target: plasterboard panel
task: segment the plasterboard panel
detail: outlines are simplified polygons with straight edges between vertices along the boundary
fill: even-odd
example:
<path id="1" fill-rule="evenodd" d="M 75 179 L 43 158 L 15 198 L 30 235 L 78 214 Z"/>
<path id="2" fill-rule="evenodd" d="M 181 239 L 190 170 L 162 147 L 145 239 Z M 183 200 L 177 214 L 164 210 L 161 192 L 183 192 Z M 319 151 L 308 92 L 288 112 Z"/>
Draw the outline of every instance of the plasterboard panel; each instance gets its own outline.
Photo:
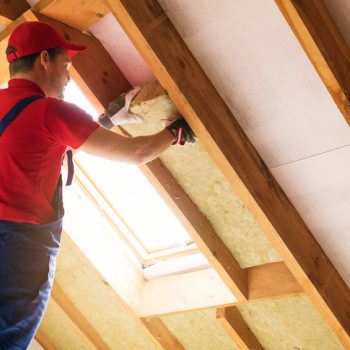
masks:
<path id="1" fill-rule="evenodd" d="M 70 320 L 62 310 L 54 303 L 51 300 L 48 304 L 43 320 L 40 326 L 40 330 L 44 333 L 50 343 L 57 350 L 94 350 L 94 348 L 86 341 L 79 334 L 74 327 Z"/>
<path id="2" fill-rule="evenodd" d="M 216 311 L 214 308 L 213 310 L 199 311 L 173 315 L 162 316 L 161 319 L 169 329 L 184 346 L 186 350 L 216 350 L 220 349 L 231 350 L 239 350 L 238 346 L 232 340 L 221 325 L 216 319 Z"/>
<path id="3" fill-rule="evenodd" d="M 350 173 L 350 146 L 331 152 L 283 166 L 271 169 L 273 174 L 281 185 L 299 212 L 326 253 L 349 286 L 350 286 L 350 243 L 349 239 L 350 217 L 349 213 L 350 203 L 350 189 L 349 185 Z"/>
<path id="4" fill-rule="evenodd" d="M 298 296 L 295 297 L 279 299 L 274 301 L 262 302 L 238 306 L 243 317 L 262 345 L 267 350 L 341 350 L 345 350 L 331 331 L 326 324 L 307 296 Z"/>
<path id="5" fill-rule="evenodd" d="M 188 1 L 159 0 L 161 4 L 179 32 L 249 137 L 268 166 L 276 166 L 350 144 L 350 130 L 291 30 L 273 0 L 236 0 L 232 1 L 222 0 L 215 1 L 199 0 Z"/>
<path id="6" fill-rule="evenodd" d="M 58 258 L 58 263 L 56 277 L 57 282 L 71 301 L 75 305 L 108 345 L 111 349 L 120 350 L 153 350 L 157 349 L 150 336 L 144 330 L 141 326 L 141 322 L 134 317 L 129 309 L 121 300 L 116 293 L 107 282 L 98 275 L 92 266 L 73 243 L 64 236 L 61 252 Z"/>
<path id="7" fill-rule="evenodd" d="M 147 82 L 156 81 L 152 73 L 121 27 L 115 18 L 111 13 L 106 16 L 89 28 L 89 30 L 102 44 L 109 53 L 114 61 L 132 86 L 137 86 Z"/>
<path id="8" fill-rule="evenodd" d="M 338 28 L 346 42 L 350 47 L 350 2 L 347 0 L 323 0 L 323 1 L 331 15 Z"/>
<path id="9" fill-rule="evenodd" d="M 203 214 L 208 218 L 215 230 L 242 267 L 247 267 L 281 260 L 278 255 L 248 211 L 234 192 L 228 182 L 205 150 L 199 140 L 194 144 L 190 144 L 183 147 L 172 147 L 160 156 L 161 160 Z M 134 100 L 131 111 L 144 117 L 144 123 L 124 126 L 127 131 L 133 135 L 145 135 L 155 133 L 163 129 L 161 120 L 169 116 L 177 110 L 169 97 L 163 89 L 159 89 L 159 85 L 155 83 L 144 86 L 142 90 Z"/>

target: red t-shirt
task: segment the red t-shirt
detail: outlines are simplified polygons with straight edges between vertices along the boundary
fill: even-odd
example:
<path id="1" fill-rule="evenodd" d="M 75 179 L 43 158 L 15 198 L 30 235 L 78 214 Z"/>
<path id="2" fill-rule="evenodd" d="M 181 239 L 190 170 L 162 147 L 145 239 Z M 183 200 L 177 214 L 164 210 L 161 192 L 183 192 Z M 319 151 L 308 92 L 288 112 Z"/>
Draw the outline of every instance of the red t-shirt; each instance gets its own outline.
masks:
<path id="1" fill-rule="evenodd" d="M 44 98 L 33 102 L 23 110 L 13 122 L 9 125 L 0 138 L 0 220 L 33 223 L 47 223 L 55 219 L 55 213 L 51 203 L 61 170 L 62 158 L 68 146 L 74 149 L 78 148 L 99 125 L 86 112 L 74 105 L 54 98 Z M 9 81 L 8 88 L 0 91 L 0 121 L 14 105 L 23 98 L 34 95 L 45 95 L 41 88 L 29 80 L 15 79 Z"/>

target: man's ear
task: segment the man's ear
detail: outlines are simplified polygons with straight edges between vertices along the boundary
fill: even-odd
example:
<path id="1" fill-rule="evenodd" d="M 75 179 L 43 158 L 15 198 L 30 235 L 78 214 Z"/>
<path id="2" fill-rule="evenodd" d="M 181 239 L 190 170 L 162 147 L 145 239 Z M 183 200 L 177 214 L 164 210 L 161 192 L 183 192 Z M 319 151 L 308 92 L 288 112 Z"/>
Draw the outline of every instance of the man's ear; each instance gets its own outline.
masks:
<path id="1" fill-rule="evenodd" d="M 48 66 L 50 62 L 50 58 L 48 52 L 45 50 L 43 50 L 40 54 L 40 61 L 41 65 L 45 68 L 43 69 L 47 69 Z"/>

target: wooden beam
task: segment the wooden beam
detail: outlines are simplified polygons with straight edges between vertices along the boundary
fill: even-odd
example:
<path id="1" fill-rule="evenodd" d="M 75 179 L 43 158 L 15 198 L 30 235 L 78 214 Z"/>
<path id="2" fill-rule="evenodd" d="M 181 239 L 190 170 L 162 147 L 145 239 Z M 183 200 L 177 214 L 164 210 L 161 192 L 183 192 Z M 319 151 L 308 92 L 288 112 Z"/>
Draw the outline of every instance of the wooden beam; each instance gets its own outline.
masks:
<path id="1" fill-rule="evenodd" d="M 1 17 L 9 21 L 7 24 L 8 24 L 19 17 L 26 11 L 31 8 L 30 7 L 26 0 L 0 0 L 0 17 Z"/>
<path id="2" fill-rule="evenodd" d="M 226 307 L 228 308 L 217 309 L 217 318 L 228 334 L 241 350 L 264 350 L 264 349 L 254 334 L 247 325 L 245 321 L 236 307 Z"/>
<path id="3" fill-rule="evenodd" d="M 36 334 L 35 333 L 35 338 L 38 343 L 46 350 L 55 350 L 55 347 L 54 347 L 49 339 L 43 331 L 39 328 Z"/>
<path id="4" fill-rule="evenodd" d="M 80 311 L 76 307 L 65 293 L 61 287 L 55 282 L 52 291 L 51 298 L 62 310 L 69 318 L 81 333 L 95 349 L 112 349 L 105 342 L 95 329 Z"/>
<path id="5" fill-rule="evenodd" d="M 248 274 L 249 302 L 252 302 L 262 300 L 274 299 L 280 297 L 286 297 L 305 293 L 303 289 L 287 267 L 284 262 L 277 262 L 247 268 Z"/>
<path id="6" fill-rule="evenodd" d="M 89 28 L 96 22 L 106 15 L 109 11 L 108 7 L 103 0 L 76 0 L 72 1 L 62 0 L 40 0 L 33 8 L 34 12 L 40 13 L 70 26 L 81 31 L 85 31 Z"/>
<path id="7" fill-rule="evenodd" d="M 131 0 L 107 0 L 113 14 L 122 26 L 153 72 L 191 126 L 245 205 L 255 218 L 300 284 L 309 296 L 326 321 L 345 347 L 350 347 L 350 295 L 348 287 L 323 251 L 298 213 L 276 181 L 245 134 L 233 115 L 201 68 L 172 24 L 165 16 L 164 12 L 156 0 L 147 0 L 137 3 Z M 331 278 L 335 282 L 330 290 L 328 283 Z"/>
<path id="8" fill-rule="evenodd" d="M 350 123 L 350 50 L 331 17 L 322 0 L 275 0 L 276 3 L 311 61 L 347 122 Z"/>
<path id="9" fill-rule="evenodd" d="M 177 339 L 168 329 L 162 321 L 158 318 L 141 318 L 142 322 L 153 336 L 159 343 L 163 349 L 180 350 L 186 350 L 183 346 Z"/>
<path id="10" fill-rule="evenodd" d="M 230 289 L 238 300 L 245 301 L 248 297 L 247 272 L 241 268 L 229 250 L 219 237 L 208 220 L 199 210 L 184 190 L 176 181 L 170 172 L 164 166 L 160 160 L 155 160 L 140 168 L 154 186 L 189 233 L 202 252 Z"/>

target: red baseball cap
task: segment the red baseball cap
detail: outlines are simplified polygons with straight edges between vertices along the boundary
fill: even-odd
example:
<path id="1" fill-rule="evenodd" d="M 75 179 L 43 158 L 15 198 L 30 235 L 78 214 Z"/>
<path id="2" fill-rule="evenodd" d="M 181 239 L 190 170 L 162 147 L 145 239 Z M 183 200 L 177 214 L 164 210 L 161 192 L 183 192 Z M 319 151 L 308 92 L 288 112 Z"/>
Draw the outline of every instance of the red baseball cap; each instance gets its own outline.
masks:
<path id="1" fill-rule="evenodd" d="M 65 41 L 61 34 L 54 29 L 53 27 L 46 23 L 38 21 L 33 21 L 31 22 L 25 22 L 16 27 L 13 32 L 12 32 L 8 41 L 8 46 L 12 46 L 16 48 L 17 51 L 7 55 L 7 60 L 10 62 L 17 58 L 37 53 L 48 49 L 60 47 L 67 50 L 72 58 L 77 53 L 87 48 L 84 46 L 75 44 Z"/>

